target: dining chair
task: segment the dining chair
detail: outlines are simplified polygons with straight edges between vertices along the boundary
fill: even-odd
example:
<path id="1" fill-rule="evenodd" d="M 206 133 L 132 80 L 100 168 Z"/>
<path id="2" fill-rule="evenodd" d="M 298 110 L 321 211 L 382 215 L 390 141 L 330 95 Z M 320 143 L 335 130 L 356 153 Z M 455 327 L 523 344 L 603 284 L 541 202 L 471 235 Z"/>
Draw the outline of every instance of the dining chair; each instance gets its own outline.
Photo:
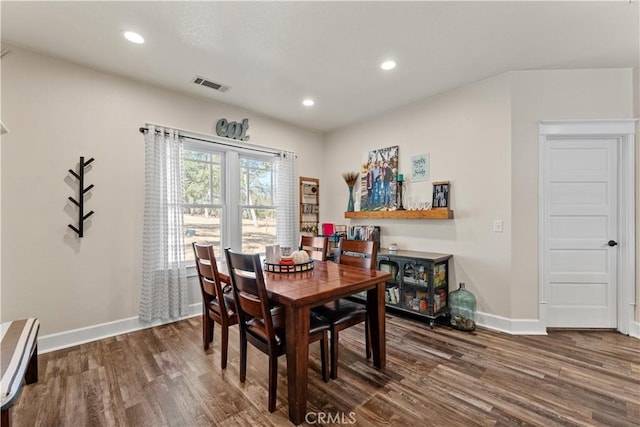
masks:
<path id="1" fill-rule="evenodd" d="M 312 236 L 308 236 L 302 235 L 300 239 L 299 250 L 305 250 L 309 255 L 310 259 L 321 261 L 326 261 L 327 257 L 328 239 L 327 237 Z"/>
<path id="2" fill-rule="evenodd" d="M 345 299 L 340 299 L 335 301 L 321 305 L 312 309 L 312 314 L 322 319 L 326 319 L 330 324 L 331 348 L 331 379 L 336 379 L 338 370 L 338 339 L 340 331 L 365 321 L 365 352 L 367 359 L 371 357 L 368 318 L 366 305 Z M 374 241 L 352 240 L 342 238 L 339 243 L 338 264 L 350 265 L 375 270 L 377 253 L 377 248 Z"/>
<path id="3" fill-rule="evenodd" d="M 221 326 L 221 340 L 222 344 L 221 355 L 221 368 L 226 369 L 227 363 L 228 341 L 228 331 L 229 327 L 238 323 L 238 317 L 231 287 L 228 283 L 223 289 L 212 245 L 208 244 L 200 244 L 193 242 L 193 247 L 203 300 L 203 334 L 204 350 L 207 351 L 214 335 L 214 325 L 217 321 Z"/>
<path id="4" fill-rule="evenodd" d="M 236 303 L 239 318 L 240 334 L 240 381 L 244 382 L 246 378 L 247 350 L 247 341 L 269 356 L 269 371 L 268 406 L 269 412 L 274 412 L 276 404 L 277 378 L 277 357 L 286 353 L 285 315 L 284 308 L 271 302 L 268 298 L 259 254 L 247 254 L 237 253 L 226 247 L 225 254 Z M 310 320 L 309 343 L 320 341 L 322 376 L 325 383 L 329 380 L 328 357 L 328 334 L 329 326 L 327 322 L 312 316 Z"/>

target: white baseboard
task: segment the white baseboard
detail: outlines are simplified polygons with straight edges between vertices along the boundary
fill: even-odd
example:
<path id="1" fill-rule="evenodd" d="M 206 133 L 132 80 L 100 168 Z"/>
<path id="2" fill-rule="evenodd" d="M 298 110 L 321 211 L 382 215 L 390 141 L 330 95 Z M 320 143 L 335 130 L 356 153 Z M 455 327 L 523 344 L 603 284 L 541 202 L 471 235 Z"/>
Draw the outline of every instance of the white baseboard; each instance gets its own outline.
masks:
<path id="1" fill-rule="evenodd" d="M 510 319 L 499 316 L 478 312 L 476 315 L 476 324 L 490 329 L 514 335 L 547 335 L 546 328 L 539 319 Z M 634 321 L 631 325 L 629 332 L 630 337 L 640 338 L 640 322 Z"/>
<path id="2" fill-rule="evenodd" d="M 53 351 L 122 334 L 144 329 L 172 322 L 155 322 L 151 323 L 141 322 L 137 316 L 129 318 L 44 336 L 38 338 L 38 353 L 42 354 Z M 514 335 L 547 335 L 546 329 L 538 319 L 509 319 L 504 317 L 478 312 L 476 316 L 476 323 L 480 326 Z M 194 303 L 189 306 L 189 313 L 178 320 L 202 315 L 202 303 Z M 628 335 L 640 339 L 640 322 L 633 322 Z"/>
<path id="3" fill-rule="evenodd" d="M 167 322 L 157 321 L 151 323 L 143 322 L 137 317 L 133 317 L 77 329 L 43 336 L 38 338 L 38 353 L 42 354 L 53 351 L 122 334 L 144 329 L 200 315 L 202 314 L 202 303 L 194 303 L 189 306 L 188 314 L 178 319 Z"/>
<path id="4" fill-rule="evenodd" d="M 476 323 L 480 326 L 514 335 L 547 335 L 546 329 L 538 319 L 511 319 L 486 313 L 476 312 Z"/>

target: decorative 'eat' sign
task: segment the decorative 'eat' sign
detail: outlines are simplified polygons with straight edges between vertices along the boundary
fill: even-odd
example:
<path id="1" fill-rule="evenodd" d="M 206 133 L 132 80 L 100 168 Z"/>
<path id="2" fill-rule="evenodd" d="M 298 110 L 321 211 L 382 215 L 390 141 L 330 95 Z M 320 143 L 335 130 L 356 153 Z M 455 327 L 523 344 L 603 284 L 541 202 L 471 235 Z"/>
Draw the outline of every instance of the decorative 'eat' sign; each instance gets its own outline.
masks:
<path id="1" fill-rule="evenodd" d="M 245 141 L 249 140 L 250 136 L 245 134 L 249 127 L 248 118 L 243 119 L 241 123 L 235 122 L 228 122 L 224 117 L 218 120 L 216 127 L 216 134 L 222 137 L 226 137 L 238 140 Z"/>

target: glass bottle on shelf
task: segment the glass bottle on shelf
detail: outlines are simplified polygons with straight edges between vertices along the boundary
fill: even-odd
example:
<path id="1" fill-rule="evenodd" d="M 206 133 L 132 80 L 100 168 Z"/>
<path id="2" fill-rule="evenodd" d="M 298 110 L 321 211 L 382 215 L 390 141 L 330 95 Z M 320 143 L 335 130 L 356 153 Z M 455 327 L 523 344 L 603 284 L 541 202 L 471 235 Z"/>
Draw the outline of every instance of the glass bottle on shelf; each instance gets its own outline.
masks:
<path id="1" fill-rule="evenodd" d="M 469 331 L 474 330 L 475 328 L 476 298 L 472 293 L 465 289 L 465 284 L 460 282 L 460 287 L 449 294 L 450 318 L 451 327 L 452 326 L 457 329 Z"/>

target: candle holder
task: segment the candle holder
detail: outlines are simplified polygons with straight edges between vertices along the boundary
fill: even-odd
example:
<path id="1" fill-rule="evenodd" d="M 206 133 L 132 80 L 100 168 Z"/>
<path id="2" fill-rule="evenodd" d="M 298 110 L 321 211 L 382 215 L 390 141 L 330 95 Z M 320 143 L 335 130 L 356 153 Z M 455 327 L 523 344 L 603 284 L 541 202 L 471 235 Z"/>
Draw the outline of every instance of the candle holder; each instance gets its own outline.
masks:
<path id="1" fill-rule="evenodd" d="M 396 196 L 396 201 L 398 205 L 397 211 L 404 211 L 405 209 L 403 206 L 403 181 L 398 181 L 397 184 L 398 186 L 398 190 Z"/>

